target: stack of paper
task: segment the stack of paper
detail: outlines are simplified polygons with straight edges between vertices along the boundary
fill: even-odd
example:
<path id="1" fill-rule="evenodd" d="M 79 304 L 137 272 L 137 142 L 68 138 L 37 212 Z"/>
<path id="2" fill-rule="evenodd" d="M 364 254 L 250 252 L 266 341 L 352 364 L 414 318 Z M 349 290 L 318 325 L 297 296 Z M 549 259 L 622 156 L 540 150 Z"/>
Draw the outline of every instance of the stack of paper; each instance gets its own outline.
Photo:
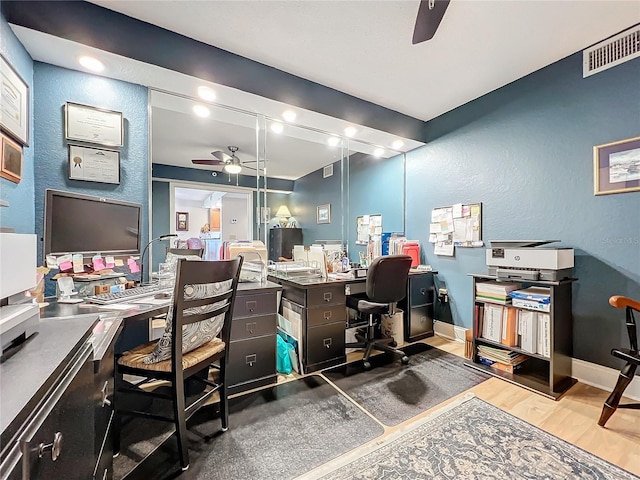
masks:
<path id="1" fill-rule="evenodd" d="M 551 296 L 550 288 L 542 287 L 530 287 L 525 289 L 511 291 L 508 295 L 511 297 L 513 305 L 521 308 L 526 308 L 534 310 L 549 312 L 550 310 Z"/>
<path id="2" fill-rule="evenodd" d="M 507 304 L 511 303 L 511 298 L 508 293 L 519 289 L 523 286 L 519 283 L 497 282 L 476 282 L 476 298 L 479 300 L 495 303 L 503 304 Z"/>
<path id="3" fill-rule="evenodd" d="M 494 368 L 512 373 L 518 369 L 528 358 L 526 355 L 507 350 L 480 345 L 478 348 L 478 355 L 481 362 Z"/>

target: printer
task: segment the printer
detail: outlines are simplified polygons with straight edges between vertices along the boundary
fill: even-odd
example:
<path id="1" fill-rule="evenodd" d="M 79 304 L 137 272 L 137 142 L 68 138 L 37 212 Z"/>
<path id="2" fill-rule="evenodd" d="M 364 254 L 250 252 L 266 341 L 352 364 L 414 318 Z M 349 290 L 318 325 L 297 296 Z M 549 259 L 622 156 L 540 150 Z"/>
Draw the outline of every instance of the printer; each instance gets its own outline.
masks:
<path id="1" fill-rule="evenodd" d="M 559 281 L 572 276 L 574 264 L 574 248 L 560 247 L 542 247 L 560 240 L 516 241 L 506 240 L 508 241 L 490 241 L 491 247 L 486 250 L 486 262 L 489 275 L 504 279 L 524 281 L 528 280 Z"/>

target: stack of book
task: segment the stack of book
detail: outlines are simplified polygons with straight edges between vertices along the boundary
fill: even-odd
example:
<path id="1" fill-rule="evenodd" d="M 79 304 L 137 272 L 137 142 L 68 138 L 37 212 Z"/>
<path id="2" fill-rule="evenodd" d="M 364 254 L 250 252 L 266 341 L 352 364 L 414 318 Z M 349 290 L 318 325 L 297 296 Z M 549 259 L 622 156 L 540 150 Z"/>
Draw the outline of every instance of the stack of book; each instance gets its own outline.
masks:
<path id="1" fill-rule="evenodd" d="M 512 304 L 517 307 L 546 312 L 550 312 L 551 295 L 550 288 L 542 287 L 529 287 L 525 289 L 519 289 L 511 291 L 508 294 L 512 300 Z"/>
<path id="2" fill-rule="evenodd" d="M 499 282 L 476 282 L 476 298 L 478 300 L 501 304 L 510 304 L 512 300 L 508 293 L 519 289 L 523 286 L 519 283 Z"/>
<path id="3" fill-rule="evenodd" d="M 487 346 L 480 345 L 478 348 L 478 355 L 480 362 L 495 369 L 511 373 L 513 373 L 521 369 L 524 363 L 528 358 L 526 355 L 511 351 Z"/>

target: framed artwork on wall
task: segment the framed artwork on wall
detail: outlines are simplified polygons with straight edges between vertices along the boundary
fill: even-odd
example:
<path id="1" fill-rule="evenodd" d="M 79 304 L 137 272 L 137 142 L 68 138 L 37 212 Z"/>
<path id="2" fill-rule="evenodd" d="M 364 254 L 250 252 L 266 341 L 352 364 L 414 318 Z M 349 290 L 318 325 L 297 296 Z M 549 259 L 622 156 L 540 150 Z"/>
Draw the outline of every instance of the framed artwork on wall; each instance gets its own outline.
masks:
<path id="1" fill-rule="evenodd" d="M 321 205 L 317 206 L 317 224 L 326 224 L 331 223 L 331 204 Z"/>
<path id="2" fill-rule="evenodd" d="M 594 194 L 599 195 L 640 191 L 640 137 L 635 137 L 594 147 Z"/>
<path id="3" fill-rule="evenodd" d="M 176 212 L 176 231 L 188 231 L 189 229 L 189 213 L 187 212 Z"/>
<path id="4" fill-rule="evenodd" d="M 11 66 L 4 57 L 0 55 L 0 128 L 22 145 L 29 146 L 29 89 L 26 83 Z"/>
<path id="5" fill-rule="evenodd" d="M 22 174 L 22 169 L 23 151 L 22 146 L 7 136 L 3 134 L 1 136 L 1 147 L 0 176 L 16 183 L 20 182 Z"/>
<path id="6" fill-rule="evenodd" d="M 100 149 L 96 148 L 76 145 L 69 145 L 68 167 L 69 179 L 115 184 L 120 184 L 120 155 L 118 151 Z"/>
<path id="7" fill-rule="evenodd" d="M 68 140 L 84 142 L 108 146 L 120 147 L 124 145 L 124 132 L 123 113 L 96 107 L 67 102 L 65 108 L 65 138 Z"/>

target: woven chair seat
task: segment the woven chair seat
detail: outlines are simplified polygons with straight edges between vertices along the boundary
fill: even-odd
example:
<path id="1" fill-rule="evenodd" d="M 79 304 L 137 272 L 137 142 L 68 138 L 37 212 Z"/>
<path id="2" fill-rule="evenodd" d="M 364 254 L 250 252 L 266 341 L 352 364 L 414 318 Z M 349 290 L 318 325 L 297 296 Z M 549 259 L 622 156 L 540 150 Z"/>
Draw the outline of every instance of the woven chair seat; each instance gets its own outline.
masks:
<path id="1" fill-rule="evenodd" d="M 171 372 L 171 359 L 164 360 L 156 363 L 144 363 L 144 359 L 153 351 L 157 341 L 148 342 L 124 353 L 118 360 L 118 364 L 127 367 L 150 371 Z M 187 369 L 212 356 L 224 350 L 225 346 L 224 342 L 219 338 L 214 338 L 213 340 L 187 353 L 183 354 L 182 363 L 183 370 Z"/>

